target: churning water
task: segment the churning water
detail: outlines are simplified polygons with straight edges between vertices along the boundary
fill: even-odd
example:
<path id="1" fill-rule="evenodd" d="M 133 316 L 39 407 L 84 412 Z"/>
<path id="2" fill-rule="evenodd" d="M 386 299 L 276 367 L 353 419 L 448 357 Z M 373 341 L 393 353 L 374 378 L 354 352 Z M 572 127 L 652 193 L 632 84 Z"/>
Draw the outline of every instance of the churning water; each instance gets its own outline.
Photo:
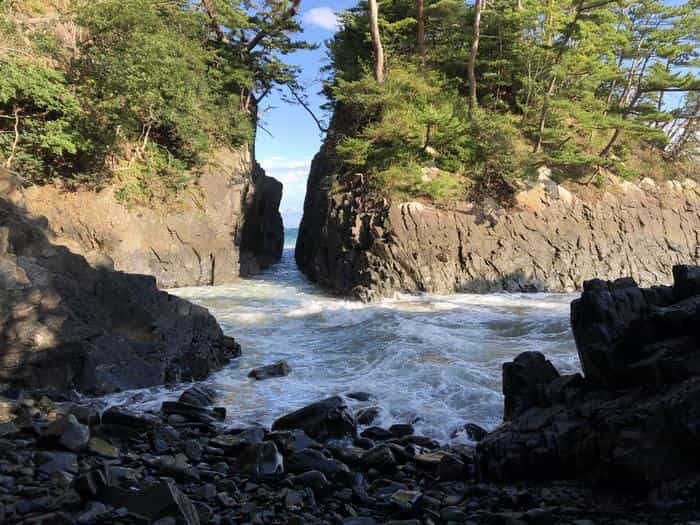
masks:
<path id="1" fill-rule="evenodd" d="M 574 296 L 559 294 L 508 294 L 401 297 L 368 305 L 325 296 L 295 268 L 291 235 L 281 263 L 266 274 L 226 286 L 174 290 L 176 294 L 207 307 L 215 315 L 226 333 L 234 336 L 243 348 L 243 357 L 205 382 L 220 393 L 218 404 L 227 407 L 230 424 L 270 423 L 278 416 L 331 395 L 362 391 L 373 395 L 369 402 L 348 401 L 352 408 L 379 406 L 381 425 L 418 420 L 416 430 L 421 434 L 447 441 L 454 430 L 470 421 L 491 429 L 502 420 L 501 365 L 523 351 L 542 351 L 562 372 L 578 370 L 579 364 L 569 325 L 569 304 Z M 115 396 L 112 400 L 153 408 L 165 398 L 175 398 L 184 387 L 176 390 L 154 389 Z M 257 382 L 246 377 L 250 369 L 286 358 L 292 369 L 290 376 Z"/>

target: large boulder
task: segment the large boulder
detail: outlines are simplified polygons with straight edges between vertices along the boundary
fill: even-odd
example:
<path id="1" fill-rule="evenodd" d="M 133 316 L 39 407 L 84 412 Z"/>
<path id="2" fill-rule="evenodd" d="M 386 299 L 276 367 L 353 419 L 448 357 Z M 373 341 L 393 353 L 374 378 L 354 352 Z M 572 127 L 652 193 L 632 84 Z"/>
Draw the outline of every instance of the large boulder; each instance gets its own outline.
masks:
<path id="1" fill-rule="evenodd" d="M 700 456 L 698 452 L 700 419 L 700 267 L 674 267 L 674 287 L 639 288 L 630 278 L 611 282 L 598 281 L 587 282 L 582 297 L 572 303 L 572 325 L 585 376 L 578 375 L 560 376 L 541 354 L 525 353 L 504 366 L 504 393 L 506 397 L 506 421 L 478 444 L 476 462 L 479 475 L 484 480 L 508 481 L 515 480 L 587 479 L 620 487 L 649 489 L 653 492 L 684 489 L 686 481 L 700 475 Z"/>
<path id="2" fill-rule="evenodd" d="M 3 190 L 0 203 L 0 383 L 26 388 L 76 389 L 87 393 L 98 394 L 175 382 L 202 379 L 228 362 L 240 349 L 233 339 L 224 336 L 217 322 L 206 309 L 158 290 L 154 278 L 117 272 L 105 268 L 95 269 L 82 257 L 61 246 L 55 246 L 46 238 L 46 221 L 28 217 L 23 207 L 22 196 L 10 175 L 0 172 L 0 184 Z"/>
<path id="3" fill-rule="evenodd" d="M 675 380 L 690 373 L 686 369 L 683 356 L 697 349 L 698 324 L 700 320 L 700 295 L 691 295 L 700 285 L 696 267 L 676 266 L 673 271 L 675 279 L 673 287 L 656 287 L 642 290 L 632 279 L 622 279 L 611 282 L 596 280 L 584 282 L 584 290 L 580 298 L 571 304 L 571 323 L 582 367 L 587 380 L 607 388 L 616 388 Z"/>
<path id="4" fill-rule="evenodd" d="M 504 420 L 509 420 L 523 412 L 530 407 L 544 401 L 544 387 L 560 375 L 552 364 L 540 352 L 526 352 L 517 356 L 514 361 L 503 365 Z"/>
<path id="5" fill-rule="evenodd" d="M 357 432 L 357 425 L 354 418 L 348 410 L 345 402 L 339 395 L 309 405 L 278 419 L 273 423 L 272 431 L 300 429 L 305 431 L 308 436 L 322 441 L 333 438 L 354 437 Z"/>

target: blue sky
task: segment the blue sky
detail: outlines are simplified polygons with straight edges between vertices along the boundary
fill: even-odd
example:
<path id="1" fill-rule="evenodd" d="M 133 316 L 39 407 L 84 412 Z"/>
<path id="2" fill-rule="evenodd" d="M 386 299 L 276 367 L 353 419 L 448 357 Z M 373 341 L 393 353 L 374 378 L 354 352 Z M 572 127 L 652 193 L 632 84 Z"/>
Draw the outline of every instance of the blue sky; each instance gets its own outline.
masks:
<path id="1" fill-rule="evenodd" d="M 301 217 L 307 178 L 311 160 L 320 147 L 322 137 L 316 125 L 302 107 L 284 103 L 280 99 L 276 92 L 262 102 L 262 124 L 270 134 L 259 128 L 256 143 L 256 157 L 268 174 L 284 183 L 284 191 L 281 209 L 286 227 L 291 228 L 297 227 Z M 308 41 L 322 45 L 318 50 L 300 52 L 288 57 L 288 62 L 299 65 L 304 69 L 300 80 L 308 89 L 310 100 L 317 115 L 321 114 L 320 105 L 324 103 L 324 97 L 317 94 L 321 88 L 321 68 L 325 62 L 326 50 L 323 42 L 332 37 L 335 30 L 334 12 L 340 12 L 357 4 L 357 0 L 307 0 L 302 2 L 300 20 L 305 32 L 300 36 Z"/>

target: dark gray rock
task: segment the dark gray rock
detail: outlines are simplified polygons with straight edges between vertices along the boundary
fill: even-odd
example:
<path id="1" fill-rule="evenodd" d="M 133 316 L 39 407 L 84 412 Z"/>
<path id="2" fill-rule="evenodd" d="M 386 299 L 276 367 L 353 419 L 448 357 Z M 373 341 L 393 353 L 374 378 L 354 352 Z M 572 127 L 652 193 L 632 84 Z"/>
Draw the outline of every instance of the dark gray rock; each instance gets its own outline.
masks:
<path id="1" fill-rule="evenodd" d="M 0 347 L 2 351 L 0 382 L 26 388 L 77 389 L 87 393 L 100 394 L 186 380 L 202 379 L 228 362 L 232 354 L 234 342 L 224 336 L 216 320 L 203 308 L 158 290 L 152 277 L 115 272 L 104 268 L 94 269 L 82 257 L 49 242 L 43 220 L 29 218 L 22 208 L 22 201 L 3 195 L 0 200 L 0 286 L 4 291 L 3 314 L 0 318 Z"/>
<path id="2" fill-rule="evenodd" d="M 258 380 L 263 380 L 278 377 L 286 376 L 291 372 L 291 368 L 285 360 L 281 360 L 276 363 L 253 369 L 248 375 L 248 377 Z"/>
<path id="3" fill-rule="evenodd" d="M 504 420 L 509 420 L 523 412 L 532 406 L 542 403 L 545 398 L 544 387 L 560 375 L 553 366 L 540 352 L 525 352 L 516 357 L 514 361 L 503 365 Z"/>
<path id="4" fill-rule="evenodd" d="M 380 409 L 377 407 L 368 407 L 359 410 L 356 415 L 357 423 L 361 425 L 369 425 L 373 423 L 379 415 Z"/>
<path id="5" fill-rule="evenodd" d="M 507 422 L 485 437 L 477 446 L 476 465 L 480 478 L 492 480 L 543 480 L 585 478 L 638 490 L 680 480 L 700 471 L 700 461 L 694 453 L 696 429 L 700 427 L 700 345 L 695 318 L 699 310 L 700 296 L 688 297 L 669 288 L 640 289 L 633 281 L 627 279 L 613 282 L 587 281 L 581 298 L 572 303 L 572 325 L 585 375 L 558 376 L 541 355 L 529 353 L 504 366 L 504 390 L 506 394 Z M 692 283 L 693 270 L 686 268 L 675 272 L 686 279 L 681 289 L 694 290 Z"/>
<path id="6" fill-rule="evenodd" d="M 372 394 L 365 392 L 352 392 L 344 395 L 346 396 L 344 397 L 358 401 L 362 402 L 366 402 L 373 398 Z"/>
<path id="7" fill-rule="evenodd" d="M 208 408 L 212 406 L 216 399 L 216 392 L 212 389 L 205 386 L 198 385 L 189 388 L 182 393 L 178 400 L 179 403 L 200 408 Z"/>
<path id="8" fill-rule="evenodd" d="M 45 474 L 50 475 L 57 473 L 62 473 L 77 474 L 79 470 L 78 459 L 76 454 L 68 452 L 41 452 L 34 458 L 39 466 L 39 471 Z"/>
<path id="9" fill-rule="evenodd" d="M 307 449 L 295 453 L 289 456 L 286 460 L 287 469 L 290 473 L 297 474 L 302 474 L 313 471 L 318 471 L 328 477 L 333 477 L 340 474 L 349 472 L 348 466 L 337 460 L 327 457 L 320 451 L 313 449 Z"/>
<path id="10" fill-rule="evenodd" d="M 376 441 L 379 440 L 387 440 L 397 436 L 395 436 L 389 431 L 380 427 L 373 426 L 363 430 L 360 434 L 360 436 L 366 438 Z"/>
<path id="11" fill-rule="evenodd" d="M 225 418 L 226 412 L 224 408 L 218 409 L 203 408 L 178 401 L 179 402 L 165 401 L 161 407 L 162 412 L 168 415 L 178 415 L 183 417 L 187 420 L 203 423 L 211 423 L 217 421 L 221 421 Z"/>
<path id="12" fill-rule="evenodd" d="M 285 469 L 284 466 L 284 460 L 273 441 L 258 443 L 254 443 L 248 446 L 239 457 L 237 463 L 238 471 L 242 473 L 257 476 L 269 476 L 283 473 Z"/>
<path id="13" fill-rule="evenodd" d="M 180 491 L 174 483 L 165 481 L 153 484 L 146 488 L 137 491 L 127 490 L 116 487 L 109 487 L 102 491 L 100 498 L 103 502 L 114 507 L 124 507 L 132 514 L 154 521 L 164 517 L 176 517 L 187 525 L 199 525 L 200 521 L 197 512 L 188 497 Z"/>
<path id="14" fill-rule="evenodd" d="M 107 409 L 102 415 L 102 425 L 112 425 L 130 428 L 137 430 L 145 430 L 154 429 L 162 425 L 161 419 L 151 414 L 143 413 L 138 413 L 123 407 L 114 406 Z"/>
<path id="15" fill-rule="evenodd" d="M 45 433 L 46 437 L 54 437 L 62 447 L 73 452 L 78 452 L 86 448 L 90 439 L 90 428 L 82 424 L 72 414 L 59 419 L 50 425 Z"/>
<path id="16" fill-rule="evenodd" d="M 312 470 L 295 476 L 292 478 L 292 482 L 296 485 L 303 487 L 308 487 L 312 489 L 317 496 L 324 494 L 330 489 L 331 484 L 322 472 Z"/>
<path id="17" fill-rule="evenodd" d="M 302 429 L 311 437 L 322 441 L 331 438 L 340 438 L 348 436 L 355 436 L 357 431 L 356 423 L 342 398 L 336 396 L 314 403 L 278 419 L 272 425 L 272 431 L 283 430 Z"/>
<path id="18" fill-rule="evenodd" d="M 362 459 L 363 464 L 368 468 L 374 468 L 380 471 L 391 471 L 396 467 L 397 461 L 391 448 L 385 444 L 381 444 L 374 447 L 363 454 Z"/>

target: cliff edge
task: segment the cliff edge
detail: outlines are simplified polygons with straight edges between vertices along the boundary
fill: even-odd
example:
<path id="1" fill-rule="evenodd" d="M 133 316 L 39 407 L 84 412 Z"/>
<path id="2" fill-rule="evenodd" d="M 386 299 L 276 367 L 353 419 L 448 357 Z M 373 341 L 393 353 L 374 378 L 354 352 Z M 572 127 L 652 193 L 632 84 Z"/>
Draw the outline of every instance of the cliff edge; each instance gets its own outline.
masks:
<path id="1" fill-rule="evenodd" d="M 520 184 L 505 207 L 489 196 L 473 202 L 463 201 L 447 207 L 420 201 L 400 202 L 372 194 L 362 174 L 338 175 L 338 165 L 326 146 L 313 161 L 295 256 L 301 271 L 329 292 L 368 301 L 400 292 L 414 293 L 493 292 L 560 292 L 578 290 L 584 281 L 598 275 L 608 280 L 630 275 L 644 287 L 669 281 L 674 264 L 700 262 L 700 190 L 693 180 L 657 183 L 647 178 L 636 184 L 611 177 L 608 185 L 593 198 L 581 197 L 552 181 L 543 170 L 536 181 Z"/>
<path id="2" fill-rule="evenodd" d="M 204 169 L 196 184 L 178 195 L 177 201 L 159 206 L 127 205 L 117 200 L 117 185 L 111 185 L 99 191 L 86 190 L 68 191 L 53 185 L 28 187 L 24 193 L 26 209 L 33 216 L 48 218 L 51 241 L 67 247 L 73 252 L 83 255 L 93 266 L 103 266 L 126 272 L 154 276 L 159 287 L 168 288 L 229 283 L 242 276 L 252 275 L 271 266 L 281 258 L 284 233 L 279 207 L 283 189 L 281 183 L 267 175 L 254 160 L 248 147 L 233 151 L 222 148 Z"/>

